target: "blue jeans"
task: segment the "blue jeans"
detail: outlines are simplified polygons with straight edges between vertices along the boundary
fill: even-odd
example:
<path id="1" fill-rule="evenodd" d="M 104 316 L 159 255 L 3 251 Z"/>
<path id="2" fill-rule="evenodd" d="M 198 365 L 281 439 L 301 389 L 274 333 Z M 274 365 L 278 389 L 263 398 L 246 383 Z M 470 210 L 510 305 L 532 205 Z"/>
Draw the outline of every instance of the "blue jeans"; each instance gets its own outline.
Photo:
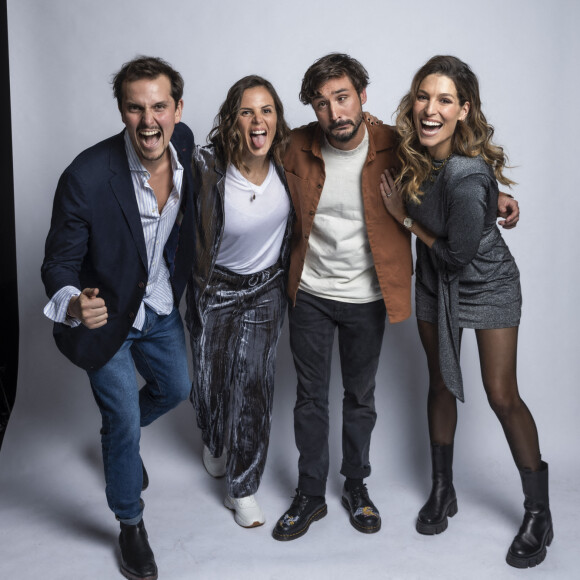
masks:
<path id="1" fill-rule="evenodd" d="M 338 329 L 339 350 L 344 392 L 343 403 L 342 447 L 343 456 L 341 474 L 348 478 L 362 479 L 370 475 L 369 451 L 371 435 L 376 419 L 374 395 L 376 375 L 385 326 L 386 310 L 383 300 L 366 303 L 350 303 L 321 298 L 299 290 L 295 307 L 289 307 L 290 343 L 298 379 L 297 400 L 294 412 L 295 441 L 299 452 L 299 489 L 307 495 L 324 496 L 329 466 L 329 412 L 328 408 L 331 362 L 335 330 Z"/>
<path id="2" fill-rule="evenodd" d="M 88 373 L 94 396 L 102 416 L 101 440 L 106 484 L 106 494 L 109 507 L 123 523 L 138 523 L 142 515 L 142 505 L 140 498 L 142 483 L 142 467 L 139 450 L 140 428 L 149 424 L 187 398 L 191 388 L 189 377 L 183 324 L 179 312 L 175 307 L 169 316 L 158 315 L 146 306 L 145 323 L 141 331 L 132 328 L 123 344 L 111 360 L 99 369 Z M 147 382 L 139 389 L 135 368 Z"/>

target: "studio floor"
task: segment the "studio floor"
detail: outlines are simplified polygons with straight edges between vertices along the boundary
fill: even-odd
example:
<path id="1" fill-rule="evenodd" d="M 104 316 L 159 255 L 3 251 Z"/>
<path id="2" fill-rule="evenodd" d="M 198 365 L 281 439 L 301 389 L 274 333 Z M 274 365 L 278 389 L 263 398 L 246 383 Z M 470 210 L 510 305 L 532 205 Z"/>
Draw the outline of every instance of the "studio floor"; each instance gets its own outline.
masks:
<path id="1" fill-rule="evenodd" d="M 460 510 L 445 533 L 432 537 L 419 535 L 414 528 L 414 518 L 428 491 L 428 482 L 379 464 L 368 481 L 371 496 L 382 513 L 382 530 L 369 536 L 352 529 L 345 509 L 340 505 L 341 477 L 333 464 L 327 492 L 328 516 L 312 525 L 305 537 L 284 544 L 271 538 L 271 527 L 291 502 L 296 476 L 296 456 L 275 451 L 285 446 L 275 432 L 264 479 L 257 496 L 268 520 L 262 528 L 244 529 L 236 525 L 231 512 L 222 506 L 225 481 L 211 479 L 202 466 L 199 433 L 189 422 L 190 407 L 183 405 L 170 415 L 143 431 L 142 454 L 150 475 L 150 485 L 143 495 L 146 504 L 145 521 L 162 580 L 260 579 L 284 580 L 305 579 L 336 580 L 358 578 L 405 580 L 456 580 L 551 579 L 578 578 L 578 487 L 565 469 L 551 465 L 551 497 L 556 537 L 543 564 L 527 571 L 510 568 L 505 562 L 505 553 L 521 521 L 523 511 L 518 476 L 502 461 L 465 474 L 457 465 L 455 479 Z M 8 432 L 0 460 L 0 578 L 12 580 L 48 579 L 52 580 L 119 579 L 118 525 L 106 507 L 99 440 L 81 445 L 74 441 L 59 441 L 55 434 L 37 442 L 38 453 L 22 453 L 33 444 L 24 437 L 17 446 Z M 13 431 L 22 431 L 17 415 Z M 375 442 L 374 455 L 380 455 L 380 442 Z"/>

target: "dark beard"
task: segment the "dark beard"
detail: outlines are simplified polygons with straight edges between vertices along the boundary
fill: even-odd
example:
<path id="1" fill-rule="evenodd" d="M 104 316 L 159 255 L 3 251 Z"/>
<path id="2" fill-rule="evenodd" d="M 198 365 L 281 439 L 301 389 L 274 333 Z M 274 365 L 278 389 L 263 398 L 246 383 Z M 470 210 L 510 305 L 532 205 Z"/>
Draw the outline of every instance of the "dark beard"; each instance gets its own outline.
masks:
<path id="1" fill-rule="evenodd" d="M 358 120 L 355 124 L 351 120 L 335 123 L 328 127 L 326 132 L 326 136 L 338 142 L 344 143 L 349 141 L 355 136 L 359 129 L 363 121 L 363 116 L 362 111 Z M 353 129 L 349 132 L 336 134 L 332 133 L 333 130 L 337 128 L 346 125 L 352 125 Z"/>

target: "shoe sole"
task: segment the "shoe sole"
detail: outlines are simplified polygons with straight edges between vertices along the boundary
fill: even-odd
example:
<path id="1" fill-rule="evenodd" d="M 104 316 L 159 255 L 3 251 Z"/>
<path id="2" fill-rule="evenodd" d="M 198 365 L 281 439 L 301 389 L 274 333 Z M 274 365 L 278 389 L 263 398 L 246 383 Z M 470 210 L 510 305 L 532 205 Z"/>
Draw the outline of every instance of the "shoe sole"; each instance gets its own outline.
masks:
<path id="1" fill-rule="evenodd" d="M 305 525 L 303 529 L 293 534 L 281 534 L 277 533 L 275 527 L 272 533 L 273 538 L 279 541 L 289 541 L 297 539 L 304 535 L 308 530 L 311 524 L 312 523 L 321 519 L 327 515 L 327 505 L 325 504 L 322 508 L 313 514 L 308 520 Z"/>
<path id="2" fill-rule="evenodd" d="M 358 531 L 362 533 L 370 534 L 378 532 L 381 528 L 381 524 L 380 515 L 379 518 L 378 525 L 374 526 L 363 526 L 358 523 L 354 518 L 351 511 L 350 505 L 348 501 L 345 497 L 341 497 L 341 502 L 343 506 L 349 513 L 349 520 L 352 526 Z"/>
<path id="3" fill-rule="evenodd" d="M 454 500 L 448 507 L 444 517 L 440 522 L 432 523 L 426 523 L 417 518 L 416 527 L 417 532 L 424 535 L 435 535 L 444 532 L 448 526 L 448 517 L 452 517 L 457 514 L 458 511 L 457 500 Z"/>
<path id="4" fill-rule="evenodd" d="M 235 507 L 228 503 L 227 497 L 224 501 L 224 506 L 229 510 L 234 512 L 234 520 L 239 526 L 244 528 L 249 529 L 261 526 L 265 523 L 265 518 L 263 521 L 255 520 L 251 523 L 246 523 L 243 519 L 239 518 Z"/>
<path id="5" fill-rule="evenodd" d="M 130 580 L 158 580 L 158 572 L 153 575 L 147 576 L 145 577 L 141 576 L 137 576 L 127 570 L 122 566 L 121 565 L 120 571 L 122 575 L 126 578 Z"/>
<path id="6" fill-rule="evenodd" d="M 521 569 L 534 567 L 542 563 L 546 557 L 547 553 L 547 546 L 551 546 L 554 534 L 551 528 L 546 538 L 546 542 L 538 553 L 529 557 L 523 558 L 513 555 L 509 551 L 506 557 L 506 561 L 510 566 Z"/>

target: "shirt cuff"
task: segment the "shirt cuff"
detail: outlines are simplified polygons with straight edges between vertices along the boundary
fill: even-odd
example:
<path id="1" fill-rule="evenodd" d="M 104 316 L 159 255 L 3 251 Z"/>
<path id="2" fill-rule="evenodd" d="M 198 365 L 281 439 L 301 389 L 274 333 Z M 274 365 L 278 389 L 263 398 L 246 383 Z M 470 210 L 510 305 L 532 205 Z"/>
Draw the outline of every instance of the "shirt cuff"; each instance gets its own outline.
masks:
<path id="1" fill-rule="evenodd" d="M 54 322 L 64 324 L 71 327 L 75 327 L 81 324 L 81 320 L 67 316 L 67 312 L 70 301 L 73 296 L 82 294 L 80 290 L 72 286 L 65 286 L 55 293 L 51 299 L 46 305 L 43 311 L 45 316 Z"/>

